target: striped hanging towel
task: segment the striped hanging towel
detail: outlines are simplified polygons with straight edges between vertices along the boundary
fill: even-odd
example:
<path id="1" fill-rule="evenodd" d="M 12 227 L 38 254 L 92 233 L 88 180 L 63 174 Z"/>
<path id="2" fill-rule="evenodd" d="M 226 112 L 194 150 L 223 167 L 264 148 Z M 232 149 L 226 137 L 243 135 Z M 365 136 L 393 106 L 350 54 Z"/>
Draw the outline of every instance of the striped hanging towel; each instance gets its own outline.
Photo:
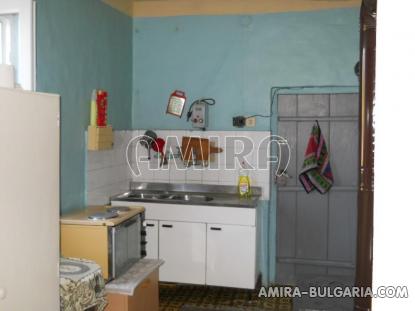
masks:
<path id="1" fill-rule="evenodd" d="M 299 179 L 307 193 L 309 193 L 315 189 L 317 189 L 322 194 L 326 193 L 331 187 L 333 183 L 333 176 L 330 165 L 328 152 L 324 137 L 323 136 L 317 120 L 315 125 L 314 123 L 308 143 L 302 168 L 299 177 Z"/>

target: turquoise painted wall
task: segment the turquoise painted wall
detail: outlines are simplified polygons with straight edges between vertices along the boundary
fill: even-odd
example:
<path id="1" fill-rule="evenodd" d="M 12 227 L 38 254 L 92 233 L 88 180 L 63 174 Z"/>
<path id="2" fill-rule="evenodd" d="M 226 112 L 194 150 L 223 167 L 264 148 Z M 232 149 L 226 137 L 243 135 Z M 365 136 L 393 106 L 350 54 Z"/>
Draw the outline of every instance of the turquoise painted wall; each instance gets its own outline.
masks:
<path id="1" fill-rule="evenodd" d="M 231 118 L 236 115 L 270 114 L 270 91 L 272 87 L 337 85 L 335 86 L 356 86 L 358 82 L 353 68 L 359 57 L 359 8 L 311 12 L 300 12 L 247 16 L 195 16 L 160 18 L 138 18 L 134 20 L 133 41 L 133 90 L 132 123 L 133 128 L 186 129 L 191 127 L 185 120 L 164 114 L 168 97 L 173 90 L 180 89 L 187 93 L 189 102 L 201 97 L 214 97 L 218 104 L 210 109 L 209 130 L 232 130 Z M 273 186 L 270 201 L 261 201 L 257 210 L 260 232 L 257 258 L 264 284 L 272 283 L 276 277 L 276 192 Z M 356 92 L 357 88 L 308 88 L 291 90 L 295 93 L 326 92 Z M 251 130 L 270 130 L 275 133 L 277 119 L 257 118 L 257 126 Z M 276 101 L 272 111 L 276 113 Z"/>
<path id="2" fill-rule="evenodd" d="M 150 18 L 134 18 L 133 45 L 133 91 L 132 124 L 134 128 L 185 129 L 191 127 L 184 119 L 180 119 L 164 114 L 168 97 L 173 90 L 180 89 L 187 93 L 189 102 L 201 97 L 214 97 L 218 104 L 210 110 L 210 130 L 230 130 L 232 117 L 236 115 L 269 114 L 270 106 L 270 87 L 275 86 L 318 85 L 355 85 L 357 81 L 353 68 L 359 57 L 359 8 L 309 12 L 300 12 L 247 16 L 197 16 Z M 270 126 L 269 119 L 258 118 L 256 130 L 268 130 Z"/>
<path id="3" fill-rule="evenodd" d="M 85 202 L 85 139 L 84 134 L 89 121 L 89 102 L 92 89 L 97 88 L 103 88 L 109 91 L 109 123 L 113 125 L 115 129 L 131 129 L 132 67 L 132 19 L 104 4 L 99 0 L 37 0 L 37 90 L 61 94 L 61 212 L 65 213 L 77 209 L 83 209 Z"/>

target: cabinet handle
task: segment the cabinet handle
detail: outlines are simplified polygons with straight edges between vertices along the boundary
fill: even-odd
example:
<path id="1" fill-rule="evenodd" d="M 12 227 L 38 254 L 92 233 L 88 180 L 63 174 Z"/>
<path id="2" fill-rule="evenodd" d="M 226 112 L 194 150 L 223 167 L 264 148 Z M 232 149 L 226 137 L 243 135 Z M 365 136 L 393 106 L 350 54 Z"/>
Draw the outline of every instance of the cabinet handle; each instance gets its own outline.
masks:
<path id="1" fill-rule="evenodd" d="M 162 227 L 167 228 L 173 228 L 173 225 L 162 225 Z"/>
<path id="2" fill-rule="evenodd" d="M 146 227 L 154 227 L 156 225 L 152 224 L 146 224 Z"/>
<path id="3" fill-rule="evenodd" d="M 221 231 L 222 229 L 223 228 L 215 227 L 211 227 L 210 229 L 214 231 Z"/>

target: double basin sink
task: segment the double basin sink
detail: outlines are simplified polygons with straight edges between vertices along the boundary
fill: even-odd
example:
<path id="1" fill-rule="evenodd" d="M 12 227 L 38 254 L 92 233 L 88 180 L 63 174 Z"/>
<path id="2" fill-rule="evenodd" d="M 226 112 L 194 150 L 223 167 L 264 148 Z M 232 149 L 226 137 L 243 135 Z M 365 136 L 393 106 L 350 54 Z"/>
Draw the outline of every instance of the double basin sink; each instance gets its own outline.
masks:
<path id="1" fill-rule="evenodd" d="M 177 193 L 161 192 L 161 193 L 153 191 L 151 192 L 137 190 L 133 190 L 126 195 L 125 199 L 136 200 L 140 201 L 141 200 L 167 201 L 180 202 L 180 201 L 192 203 L 191 202 L 197 203 L 200 202 L 208 202 L 214 200 L 214 198 L 210 196 L 198 194 Z"/>
<path id="2" fill-rule="evenodd" d="M 154 183 L 136 182 L 131 182 L 129 191 L 111 197 L 111 201 L 130 202 L 146 202 L 155 203 L 176 204 L 199 205 L 210 205 L 236 207 L 255 207 L 261 194 L 261 189 L 256 187 L 252 188 L 252 198 L 240 198 L 237 187 L 232 186 L 216 185 L 181 184 Z"/>

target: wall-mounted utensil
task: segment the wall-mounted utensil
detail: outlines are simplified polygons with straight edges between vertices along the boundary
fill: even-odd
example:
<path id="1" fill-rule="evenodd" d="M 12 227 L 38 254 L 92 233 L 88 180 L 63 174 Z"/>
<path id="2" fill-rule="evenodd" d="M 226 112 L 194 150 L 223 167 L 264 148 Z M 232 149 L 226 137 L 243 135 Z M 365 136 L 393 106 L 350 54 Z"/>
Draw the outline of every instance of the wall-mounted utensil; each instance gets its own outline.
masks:
<path id="1" fill-rule="evenodd" d="M 153 150 L 161 154 L 160 166 L 167 164 L 167 160 L 163 151 L 165 146 L 165 140 L 161 138 L 156 138 L 153 143 L 152 146 Z"/>
<path id="2" fill-rule="evenodd" d="M 147 149 L 148 153 L 148 160 L 152 159 L 151 158 L 151 149 L 155 140 L 157 139 L 157 134 L 153 131 L 149 130 L 148 129 L 140 139 L 140 145 L 144 146 Z"/>
<path id="3" fill-rule="evenodd" d="M 223 152 L 223 149 L 218 147 L 213 146 L 209 140 L 209 139 L 197 137 L 190 137 L 184 136 L 182 139 L 182 146 L 181 146 L 183 161 L 188 165 L 193 164 L 193 165 L 198 163 L 206 166 L 209 162 L 211 157 L 210 155 L 214 153 L 219 153 Z"/>

